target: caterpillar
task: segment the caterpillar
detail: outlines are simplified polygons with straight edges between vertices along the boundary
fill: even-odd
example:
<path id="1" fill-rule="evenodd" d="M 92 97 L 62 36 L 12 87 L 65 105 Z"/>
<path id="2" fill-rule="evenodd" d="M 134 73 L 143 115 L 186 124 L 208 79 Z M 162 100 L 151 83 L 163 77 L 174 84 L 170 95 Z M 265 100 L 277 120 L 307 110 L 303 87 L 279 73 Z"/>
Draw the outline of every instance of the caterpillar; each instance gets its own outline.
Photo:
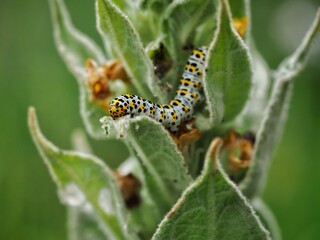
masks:
<path id="1" fill-rule="evenodd" d="M 134 117 L 140 115 L 149 116 L 162 124 L 166 128 L 173 133 L 177 132 L 181 123 L 192 119 L 195 105 L 201 100 L 201 96 L 202 86 L 201 82 L 204 69 L 204 64 L 208 47 L 204 46 L 193 50 L 191 55 L 189 57 L 184 69 L 176 95 L 173 100 L 171 100 L 169 104 L 160 105 L 135 95 L 129 94 L 124 94 L 113 99 L 109 104 L 109 111 L 110 115 L 114 120 L 127 115 Z"/>

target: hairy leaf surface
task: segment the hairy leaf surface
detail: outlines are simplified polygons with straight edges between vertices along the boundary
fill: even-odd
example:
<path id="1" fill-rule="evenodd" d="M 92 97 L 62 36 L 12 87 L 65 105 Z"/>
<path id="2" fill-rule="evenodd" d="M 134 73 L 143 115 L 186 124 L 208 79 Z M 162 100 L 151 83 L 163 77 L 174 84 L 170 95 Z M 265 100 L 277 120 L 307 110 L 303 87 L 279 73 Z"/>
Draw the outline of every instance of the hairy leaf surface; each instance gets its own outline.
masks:
<path id="1" fill-rule="evenodd" d="M 211 123 L 215 126 L 223 121 L 226 122 L 231 120 L 237 116 L 244 106 L 248 98 L 251 85 L 252 71 L 251 63 L 248 50 L 243 41 L 235 31 L 232 26 L 230 11 L 226 0 L 222 0 L 221 3 L 218 16 L 218 27 L 213 41 L 210 45 L 207 60 L 207 72 L 204 77 L 204 90 L 209 110 Z"/>
<path id="2" fill-rule="evenodd" d="M 96 215 L 100 226 L 105 235 L 111 239 L 138 239 L 134 232 L 132 231 L 131 226 L 126 227 L 127 221 L 126 216 L 126 212 L 120 192 L 115 182 L 112 171 L 99 159 L 93 156 L 86 154 L 77 152 L 61 150 L 48 141 L 42 134 L 38 125 L 34 108 L 29 108 L 29 127 L 34 141 L 43 159 L 49 170 L 54 181 L 57 184 L 60 201 L 68 206 L 79 207 L 87 212 L 89 212 L 91 216 Z"/>
<path id="3" fill-rule="evenodd" d="M 233 240 L 231 239 L 243 240 L 270 239 L 269 234 L 263 226 L 250 205 L 238 189 L 226 175 L 217 159 L 218 150 L 222 142 L 219 138 L 212 142 L 206 157 L 204 170 L 198 178 L 184 193 L 162 222 L 152 239 L 155 240 L 162 239 L 171 240 L 194 239 L 201 240 L 216 239 Z"/>

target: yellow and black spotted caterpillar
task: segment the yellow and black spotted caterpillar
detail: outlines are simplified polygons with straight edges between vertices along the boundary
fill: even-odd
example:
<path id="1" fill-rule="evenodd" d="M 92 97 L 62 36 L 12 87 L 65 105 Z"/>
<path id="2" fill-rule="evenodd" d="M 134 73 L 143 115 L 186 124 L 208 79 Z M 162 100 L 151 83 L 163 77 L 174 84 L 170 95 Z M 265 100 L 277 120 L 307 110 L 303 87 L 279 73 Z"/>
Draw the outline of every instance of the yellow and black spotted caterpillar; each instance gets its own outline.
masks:
<path id="1" fill-rule="evenodd" d="M 205 66 L 204 65 L 207 51 L 207 47 L 201 47 L 197 49 L 194 49 L 185 66 L 184 72 L 180 80 L 180 84 L 175 97 L 169 104 L 159 105 L 135 95 L 129 94 L 122 95 L 112 100 L 109 105 L 109 111 L 112 118 L 117 119 L 126 115 L 133 117 L 140 115 L 148 116 L 158 121 L 166 128 L 172 132 L 177 132 L 181 123 L 191 119 L 193 115 L 194 107 L 201 98 L 202 85 L 201 84 L 202 77 Z"/>

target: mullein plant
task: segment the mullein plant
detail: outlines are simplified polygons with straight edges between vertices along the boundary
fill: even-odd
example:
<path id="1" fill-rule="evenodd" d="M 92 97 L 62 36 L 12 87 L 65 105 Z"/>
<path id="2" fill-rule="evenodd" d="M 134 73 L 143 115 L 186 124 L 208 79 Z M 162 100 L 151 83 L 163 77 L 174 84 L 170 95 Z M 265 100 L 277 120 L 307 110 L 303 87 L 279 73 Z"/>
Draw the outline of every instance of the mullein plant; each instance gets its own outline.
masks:
<path id="1" fill-rule="evenodd" d="M 73 151 L 61 150 L 46 139 L 40 131 L 34 108 L 29 108 L 29 128 L 34 141 L 58 189 L 58 196 L 68 209 L 68 234 L 70 239 L 154 239 L 254 239 L 282 239 L 276 220 L 272 213 L 260 198 L 266 179 L 271 159 L 283 131 L 294 83 L 293 79 L 304 67 L 310 47 L 320 30 L 320 10 L 316 15 L 315 19 L 297 50 L 282 62 L 276 70 L 271 71 L 255 47 L 250 31 L 252 23 L 249 0 L 158 0 L 96 0 L 97 27 L 104 44 L 104 52 L 87 36 L 74 27 L 63 0 L 49 0 L 56 46 L 67 67 L 77 80 L 80 88 L 80 111 L 87 133 L 95 139 L 117 138 L 124 142 L 130 153 L 130 157 L 122 162 L 117 169 L 109 169 L 107 159 L 102 160 L 94 156 L 82 135 L 75 138 Z M 127 93 L 136 94 L 159 104 L 168 103 L 174 96 L 187 59 L 192 49 L 202 46 L 208 46 L 202 83 L 203 88 L 202 101 L 196 106 L 192 120 L 181 125 L 178 133 L 169 132 L 159 123 L 147 116 L 125 117 L 114 120 L 108 114 L 109 102 L 116 96 Z M 105 152 L 115 151 L 106 144 Z"/>

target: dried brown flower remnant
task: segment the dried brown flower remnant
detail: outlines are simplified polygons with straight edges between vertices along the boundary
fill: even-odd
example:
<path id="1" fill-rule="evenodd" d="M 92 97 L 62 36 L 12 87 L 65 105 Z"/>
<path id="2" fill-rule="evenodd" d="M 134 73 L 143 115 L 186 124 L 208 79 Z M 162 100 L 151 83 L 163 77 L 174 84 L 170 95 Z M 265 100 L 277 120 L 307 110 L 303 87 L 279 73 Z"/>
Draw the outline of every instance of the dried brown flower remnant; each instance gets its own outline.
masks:
<path id="1" fill-rule="evenodd" d="M 178 147 L 181 151 L 187 146 L 196 141 L 201 137 L 202 133 L 199 129 L 195 128 L 192 128 L 192 123 L 193 125 L 194 120 L 192 120 L 188 122 L 182 124 L 179 130 L 178 135 L 176 135 L 172 133 L 170 133 L 171 136 L 176 143 Z"/>
<path id="2" fill-rule="evenodd" d="M 251 162 L 253 153 L 253 149 L 255 140 L 255 138 L 253 134 L 248 132 L 242 135 L 241 135 L 237 133 L 232 129 L 231 129 L 228 135 L 224 140 L 224 149 L 228 149 L 228 169 L 231 175 L 243 169 L 244 169 L 248 168 Z"/>
<path id="3" fill-rule="evenodd" d="M 88 59 L 85 65 L 87 73 L 88 85 L 89 89 L 91 90 L 91 94 L 92 100 L 96 102 L 100 105 L 107 110 L 108 108 L 108 99 L 112 93 L 109 86 L 110 81 L 113 81 L 119 79 L 123 80 L 125 82 L 129 82 L 128 76 L 120 60 L 112 60 L 104 64 L 100 67 L 98 67 L 96 62 L 92 59 Z"/>
<path id="4" fill-rule="evenodd" d="M 248 26 L 248 19 L 247 17 L 244 17 L 240 18 L 233 18 L 233 25 L 235 29 L 242 38 L 245 34 Z"/>
<path id="5" fill-rule="evenodd" d="M 202 134 L 200 130 L 195 128 L 187 132 L 180 135 L 178 139 L 178 145 L 179 149 L 183 149 L 185 146 L 189 145 L 194 142 L 198 140 L 201 136 Z"/>
<path id="6" fill-rule="evenodd" d="M 140 203 L 140 194 L 141 184 L 138 178 L 136 178 L 133 174 L 129 173 L 130 174 L 122 175 L 119 171 L 115 171 L 114 173 L 115 177 L 120 189 L 125 203 L 127 207 L 128 208 L 132 208 L 138 206 Z"/>

